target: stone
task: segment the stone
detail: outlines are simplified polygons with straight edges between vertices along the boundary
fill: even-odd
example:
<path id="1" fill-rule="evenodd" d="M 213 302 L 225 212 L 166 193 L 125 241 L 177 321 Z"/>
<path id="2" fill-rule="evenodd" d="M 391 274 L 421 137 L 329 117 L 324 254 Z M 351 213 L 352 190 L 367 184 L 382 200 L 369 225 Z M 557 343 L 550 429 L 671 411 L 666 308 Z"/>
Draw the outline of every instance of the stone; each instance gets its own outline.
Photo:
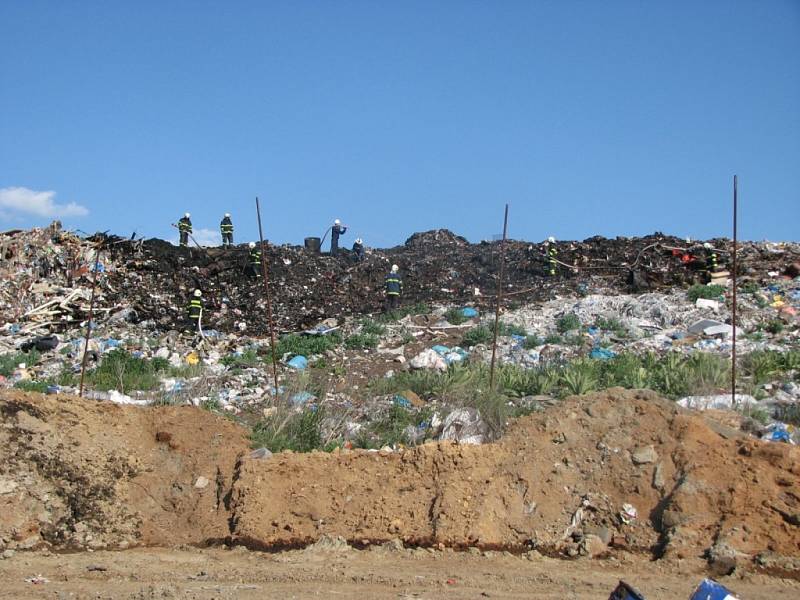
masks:
<path id="1" fill-rule="evenodd" d="M 208 478 L 201 476 L 199 477 L 198 477 L 194 485 L 195 489 L 203 489 L 207 487 L 210 482 Z"/>
<path id="2" fill-rule="evenodd" d="M 9 494 L 15 491 L 18 486 L 17 482 L 6 478 L 0 477 L 0 495 Z"/>
<path id="3" fill-rule="evenodd" d="M 607 527 L 597 526 L 589 526 L 583 529 L 587 536 L 595 536 L 599 538 L 606 545 L 610 544 L 613 536 L 611 531 Z"/>
<path id="4" fill-rule="evenodd" d="M 608 548 L 607 544 L 598 536 L 593 534 L 590 534 L 585 536 L 581 544 L 581 549 L 583 553 L 592 558 L 597 557 L 607 552 Z"/>
<path id="5" fill-rule="evenodd" d="M 653 463 L 658 460 L 658 455 L 652 445 L 635 449 L 632 455 L 632 460 L 634 464 L 641 465 Z"/>
<path id="6" fill-rule="evenodd" d="M 3 559 L 8 559 L 12 558 L 15 554 L 15 550 L 11 549 L 5 549 L 0 556 Z"/>
<path id="7" fill-rule="evenodd" d="M 249 455 L 249 458 L 254 459 L 260 460 L 272 458 L 273 454 L 269 449 L 263 447 L 252 451 Z"/>

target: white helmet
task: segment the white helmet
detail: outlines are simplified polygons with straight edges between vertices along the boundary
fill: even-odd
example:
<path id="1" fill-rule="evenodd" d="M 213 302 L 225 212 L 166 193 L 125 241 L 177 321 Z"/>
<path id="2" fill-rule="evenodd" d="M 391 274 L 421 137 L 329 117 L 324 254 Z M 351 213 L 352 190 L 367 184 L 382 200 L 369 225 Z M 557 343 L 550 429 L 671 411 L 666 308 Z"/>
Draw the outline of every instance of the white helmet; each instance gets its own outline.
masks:
<path id="1" fill-rule="evenodd" d="M 194 291 L 194 296 L 197 297 L 201 297 L 202 294 L 201 291 L 202 290 L 196 289 Z"/>
<path id="2" fill-rule="evenodd" d="M 398 265 L 394 264 L 393 264 L 391 268 L 391 272 L 395 273 L 399 271 L 399 269 Z"/>
<path id="3" fill-rule="evenodd" d="M 356 244 L 362 244 L 362 240 L 361 238 L 357 238 L 355 241 Z"/>
<path id="4" fill-rule="evenodd" d="M 556 241 L 554 237 L 553 236 L 549 236 L 551 237 L 548 237 L 548 242 L 551 243 L 555 243 Z"/>
<path id="5" fill-rule="evenodd" d="M 249 248 L 255 248 L 256 245 L 255 242 L 251 242 L 248 244 Z"/>
<path id="6" fill-rule="evenodd" d="M 339 219 L 335 219 L 334 222 L 335 225 L 340 225 L 341 221 Z"/>
<path id="7" fill-rule="evenodd" d="M 703 244 L 703 247 L 706 249 L 712 249 L 712 245 L 709 243 L 707 242 Z"/>
<path id="8" fill-rule="evenodd" d="M 186 212 L 184 216 L 185 218 L 189 218 L 190 217 L 190 213 Z"/>
<path id="9" fill-rule="evenodd" d="M 224 216 L 226 218 L 230 218 L 231 214 L 230 216 L 230 213 L 225 213 Z"/>

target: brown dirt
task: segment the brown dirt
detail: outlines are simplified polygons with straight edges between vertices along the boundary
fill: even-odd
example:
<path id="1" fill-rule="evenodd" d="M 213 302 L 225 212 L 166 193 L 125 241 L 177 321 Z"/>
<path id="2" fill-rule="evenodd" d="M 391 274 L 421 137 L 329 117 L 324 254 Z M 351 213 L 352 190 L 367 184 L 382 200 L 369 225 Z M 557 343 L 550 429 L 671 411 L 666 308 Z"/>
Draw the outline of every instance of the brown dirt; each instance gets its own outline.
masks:
<path id="1" fill-rule="evenodd" d="M 766 552 L 792 557 L 800 556 L 800 523 L 793 522 L 800 510 L 800 448 L 742 438 L 726 428 L 682 411 L 653 393 L 615 390 L 569 400 L 551 411 L 519 420 L 499 443 L 474 447 L 441 442 L 386 455 L 361 451 L 304 455 L 282 454 L 268 461 L 243 460 L 233 490 L 234 539 L 254 547 L 284 547 L 309 543 L 324 535 L 341 536 L 352 542 L 383 542 L 397 537 L 409 543 L 522 549 L 534 546 L 548 552 L 581 553 L 580 535 L 568 535 L 573 514 L 583 505 L 583 522 L 573 529 L 583 533 L 605 529 L 616 545 L 656 555 L 699 556 L 707 552 L 744 559 Z M 637 508 L 639 519 L 627 526 L 618 516 L 624 502 Z"/>
<path id="2" fill-rule="evenodd" d="M 0 547 L 32 548 L 46 544 L 58 547 L 123 547 L 135 544 L 159 544 L 198 543 L 228 535 L 228 514 L 224 504 L 237 455 L 247 448 L 246 431 L 227 420 L 190 407 L 139 408 L 64 396 L 51 396 L 4 391 L 0 395 L 0 410 L 3 426 L 0 430 L 0 481 L 14 489 L 0 496 Z M 209 480 L 204 489 L 194 487 L 199 476 Z"/>
<path id="3" fill-rule="evenodd" d="M 728 572 L 733 565 L 797 577 L 800 571 L 800 448 L 753 440 L 723 424 L 681 410 L 651 392 L 614 390 L 568 400 L 542 413 L 518 420 L 500 442 L 476 447 L 439 443 L 387 454 L 363 451 L 304 454 L 283 453 L 266 460 L 248 458 L 245 430 L 226 420 L 194 408 L 137 408 L 61 396 L 0 392 L 0 550 L 38 548 L 66 549 L 214 543 L 224 541 L 256 548 L 281 549 L 306 545 L 336 535 L 358 546 L 401 540 L 408 545 L 511 550 L 521 554 L 534 548 L 551 555 L 613 557 L 629 552 L 670 561 L 710 559 L 712 569 Z M 619 518 L 623 502 L 637 507 L 639 517 L 628 525 Z M 199 476 L 209 480 L 204 487 L 195 487 Z"/>
<path id="4" fill-rule="evenodd" d="M 704 575 L 702 565 L 692 561 L 667 560 L 654 562 L 627 554 L 601 560 L 559 560 L 533 555 L 522 557 L 496 552 L 460 552 L 372 547 L 364 552 L 338 546 L 326 549 L 317 547 L 275 554 L 247 551 L 243 549 L 138 549 L 121 552 L 104 551 L 66 555 L 18 554 L 10 560 L 0 561 L 0 599 L 59 598 L 131 600 L 169 599 L 214 600 L 240 600 L 336 598 L 366 598 L 380 600 L 474 600 L 478 599 L 573 600 L 605 599 L 622 578 L 640 590 L 648 600 L 686 600 Z M 800 598 L 800 583 L 754 573 L 737 573 L 732 577 L 724 577 L 719 580 L 742 600 L 766 600 Z M 24 580 L 39 574 L 49 582 L 32 585 Z"/>

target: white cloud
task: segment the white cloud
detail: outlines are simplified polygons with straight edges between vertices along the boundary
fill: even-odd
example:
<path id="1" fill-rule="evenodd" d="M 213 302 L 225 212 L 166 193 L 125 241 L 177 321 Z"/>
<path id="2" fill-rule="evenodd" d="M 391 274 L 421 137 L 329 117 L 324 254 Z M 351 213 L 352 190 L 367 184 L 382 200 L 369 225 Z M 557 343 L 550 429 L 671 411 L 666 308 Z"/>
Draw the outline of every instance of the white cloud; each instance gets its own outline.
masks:
<path id="1" fill-rule="evenodd" d="M 204 247 L 215 246 L 220 246 L 222 242 L 220 231 L 212 229 L 202 228 L 194 230 L 192 236 L 197 243 Z M 178 244 L 178 238 L 172 238 L 172 243 L 176 245 Z M 191 247 L 195 247 L 190 238 L 189 243 Z"/>
<path id="2" fill-rule="evenodd" d="M 0 189 L 0 214 L 5 216 L 26 214 L 50 218 L 73 217 L 85 216 L 89 214 L 88 209 L 74 202 L 63 204 L 55 204 L 54 199 L 57 194 L 53 191 L 37 191 L 22 187 L 9 187 Z"/>

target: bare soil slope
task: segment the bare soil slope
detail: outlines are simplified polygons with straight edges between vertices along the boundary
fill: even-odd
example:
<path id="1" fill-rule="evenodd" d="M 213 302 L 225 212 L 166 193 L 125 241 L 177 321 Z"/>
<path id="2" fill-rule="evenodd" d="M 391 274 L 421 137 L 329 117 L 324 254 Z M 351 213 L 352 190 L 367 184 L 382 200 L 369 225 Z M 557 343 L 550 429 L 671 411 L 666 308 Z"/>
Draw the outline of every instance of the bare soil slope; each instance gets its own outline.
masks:
<path id="1" fill-rule="evenodd" d="M 178 407 L 143 409 L 64 396 L 50 396 L 4 391 L 0 394 L 0 530 L 0 544 L 12 548 L 32 548 L 46 543 L 59 547 L 122 547 L 133 544 L 161 544 L 198 543 L 228 535 L 227 513 L 224 503 L 237 455 L 248 448 L 245 430 L 224 419 L 190 407 Z"/>
<path id="2" fill-rule="evenodd" d="M 363 451 L 304 455 L 281 454 L 268 461 L 243 460 L 233 490 L 234 535 L 238 541 L 256 547 L 282 547 L 308 543 L 324 535 L 341 536 L 354 543 L 380 542 L 398 538 L 413 544 L 515 548 L 533 547 L 571 553 L 585 551 L 585 535 L 592 533 L 617 545 L 661 555 L 698 556 L 707 551 L 735 558 L 751 557 L 769 551 L 785 556 L 800 557 L 800 449 L 786 445 L 753 441 L 678 409 L 650 392 L 615 390 L 569 400 L 553 410 L 519 420 L 508 435 L 495 445 L 463 446 L 443 442 L 385 455 Z M 638 518 L 626 525 L 619 515 L 625 502 L 637 508 Z"/>

